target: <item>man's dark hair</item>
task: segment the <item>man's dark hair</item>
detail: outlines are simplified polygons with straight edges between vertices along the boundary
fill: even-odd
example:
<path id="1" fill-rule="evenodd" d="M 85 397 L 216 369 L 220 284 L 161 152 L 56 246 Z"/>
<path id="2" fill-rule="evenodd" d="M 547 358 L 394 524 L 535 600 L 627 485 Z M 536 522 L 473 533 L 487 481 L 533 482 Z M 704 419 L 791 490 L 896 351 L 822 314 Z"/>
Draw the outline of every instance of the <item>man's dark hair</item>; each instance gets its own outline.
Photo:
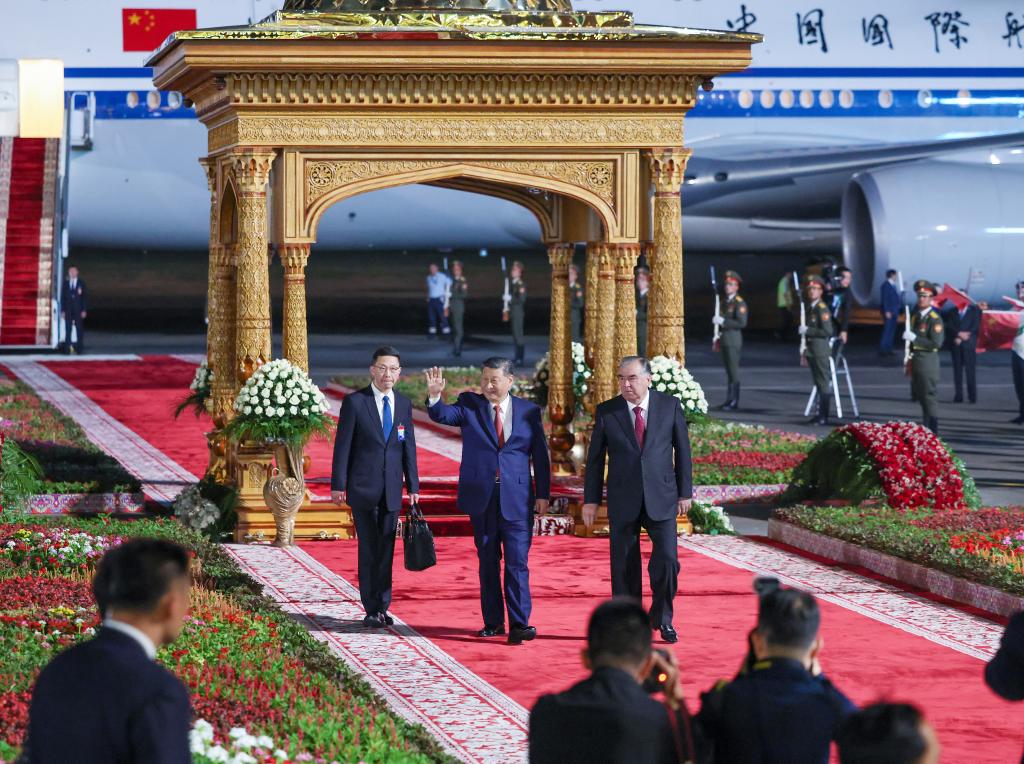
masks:
<path id="1" fill-rule="evenodd" d="M 623 358 L 618 365 L 618 369 L 635 362 L 639 363 L 642 369 L 643 373 L 650 375 L 652 371 L 649 360 L 643 356 L 637 356 L 627 356 Z"/>
<path id="2" fill-rule="evenodd" d="M 847 274 L 852 274 L 852 270 L 845 266 L 843 267 L 839 267 L 836 272 L 841 277 Z"/>
<path id="3" fill-rule="evenodd" d="M 889 269 L 886 273 L 886 279 L 896 276 L 899 272 L 895 269 Z"/>
<path id="4" fill-rule="evenodd" d="M 757 627 L 761 635 L 769 646 L 800 649 L 807 649 L 814 643 L 820 624 L 820 612 L 815 598 L 808 593 L 795 589 L 781 589 L 768 594 L 760 600 Z"/>
<path id="5" fill-rule="evenodd" d="M 372 358 L 371 363 L 375 363 L 380 357 L 387 356 L 393 356 L 401 363 L 401 359 L 398 350 L 394 347 L 389 345 L 385 345 L 377 348 L 374 352 Z"/>
<path id="6" fill-rule="evenodd" d="M 513 361 L 507 357 L 494 356 L 486 359 L 482 364 L 482 369 L 494 369 L 502 371 L 507 376 L 515 376 L 515 366 Z"/>
<path id="7" fill-rule="evenodd" d="M 844 722 L 837 737 L 841 764 L 915 764 L 927 751 L 927 743 L 921 731 L 922 715 L 917 708 L 909 704 L 877 703 L 849 716 Z"/>
<path id="8" fill-rule="evenodd" d="M 594 610 L 589 621 L 587 633 L 588 652 L 593 666 L 623 662 L 640 666 L 651 654 L 652 637 L 649 616 L 640 604 L 631 598 L 616 598 L 603 603 Z"/>
<path id="9" fill-rule="evenodd" d="M 138 612 L 152 612 L 175 581 L 189 574 L 190 554 L 185 548 L 175 543 L 159 539 L 141 538 L 128 541 L 108 551 L 101 560 L 93 580 L 93 592 L 102 616 L 112 609 L 122 609 Z"/>

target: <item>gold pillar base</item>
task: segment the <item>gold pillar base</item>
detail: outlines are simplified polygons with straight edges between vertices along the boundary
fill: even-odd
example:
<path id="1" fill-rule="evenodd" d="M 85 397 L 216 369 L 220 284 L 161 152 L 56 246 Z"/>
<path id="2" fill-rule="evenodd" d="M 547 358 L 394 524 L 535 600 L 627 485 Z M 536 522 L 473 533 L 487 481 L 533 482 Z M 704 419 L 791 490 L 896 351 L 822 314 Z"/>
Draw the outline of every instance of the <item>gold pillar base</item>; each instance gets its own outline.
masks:
<path id="1" fill-rule="evenodd" d="M 607 506 L 603 504 L 599 505 L 598 512 L 593 525 L 588 529 L 583 522 L 582 515 L 582 502 L 571 502 L 568 507 L 569 515 L 573 517 L 575 524 L 573 535 L 586 538 L 601 537 L 607 537 L 610 533 Z M 677 517 L 677 534 L 691 535 L 694 527 L 687 517 Z"/>
<path id="2" fill-rule="evenodd" d="M 328 502 L 306 500 L 300 507 L 295 520 L 293 535 L 294 541 L 325 540 L 345 540 L 355 538 L 354 522 L 352 516 L 352 510 L 346 505 L 338 505 Z M 271 542 L 275 536 L 275 523 L 273 515 L 266 507 L 238 507 L 238 524 L 235 531 L 234 539 L 236 543 Z"/>

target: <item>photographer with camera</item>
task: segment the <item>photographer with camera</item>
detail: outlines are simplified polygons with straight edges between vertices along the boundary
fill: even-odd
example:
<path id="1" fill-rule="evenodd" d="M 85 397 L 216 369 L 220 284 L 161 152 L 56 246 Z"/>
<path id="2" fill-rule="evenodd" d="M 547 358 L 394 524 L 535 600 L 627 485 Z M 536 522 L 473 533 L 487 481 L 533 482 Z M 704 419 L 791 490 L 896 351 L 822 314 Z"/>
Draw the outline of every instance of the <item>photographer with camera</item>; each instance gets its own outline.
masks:
<path id="1" fill-rule="evenodd" d="M 596 608 L 591 616 L 587 632 L 587 647 L 583 652 L 583 663 L 592 674 L 563 693 L 541 696 L 531 712 L 529 726 L 529 759 L 532 764 L 590 764 L 594 762 L 630 764 L 675 764 L 698 761 L 675 658 L 668 650 L 652 650 L 652 634 L 648 615 L 641 605 L 630 597 L 608 600 Z M 650 696 L 660 692 L 664 697 L 663 703 Z"/>
<path id="2" fill-rule="evenodd" d="M 795 589 L 779 589 L 777 579 L 758 579 L 754 586 L 760 596 L 757 626 L 749 635 L 750 652 L 739 675 L 731 682 L 721 682 L 702 696 L 702 706 L 695 720 L 696 729 L 713 748 L 713 761 L 734 764 L 828 764 L 831 743 L 845 717 L 856 710 L 855 706 L 823 676 L 819 660 L 822 642 L 819 636 L 820 612 L 815 597 Z"/>
<path id="3" fill-rule="evenodd" d="M 826 276 L 826 282 L 830 287 L 828 297 L 832 311 L 835 335 L 832 347 L 832 356 L 837 359 L 842 355 L 844 348 L 848 341 L 849 326 L 852 309 L 849 289 L 852 279 L 852 273 L 849 268 L 836 266 L 828 266 L 823 272 Z"/>

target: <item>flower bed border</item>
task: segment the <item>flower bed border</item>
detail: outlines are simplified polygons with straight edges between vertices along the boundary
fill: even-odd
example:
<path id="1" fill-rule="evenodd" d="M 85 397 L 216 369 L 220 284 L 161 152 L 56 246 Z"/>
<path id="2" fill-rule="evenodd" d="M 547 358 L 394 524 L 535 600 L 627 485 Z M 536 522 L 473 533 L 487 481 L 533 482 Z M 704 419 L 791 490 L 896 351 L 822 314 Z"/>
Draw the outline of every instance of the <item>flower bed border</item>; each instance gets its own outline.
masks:
<path id="1" fill-rule="evenodd" d="M 859 566 L 908 586 L 918 588 L 957 602 L 1000 616 L 1008 617 L 1017 611 L 1024 610 L 1024 597 L 1007 593 L 993 587 L 965 579 L 873 549 L 857 545 L 847 541 L 806 529 L 794 524 L 771 518 L 768 524 L 768 537 L 797 549 L 841 563 Z"/>
<path id="2" fill-rule="evenodd" d="M 145 496 L 143 492 L 119 492 L 117 493 L 85 494 L 80 493 L 66 494 L 40 494 L 27 497 L 25 513 L 31 516 L 45 516 L 115 514 L 140 515 L 146 511 Z"/>

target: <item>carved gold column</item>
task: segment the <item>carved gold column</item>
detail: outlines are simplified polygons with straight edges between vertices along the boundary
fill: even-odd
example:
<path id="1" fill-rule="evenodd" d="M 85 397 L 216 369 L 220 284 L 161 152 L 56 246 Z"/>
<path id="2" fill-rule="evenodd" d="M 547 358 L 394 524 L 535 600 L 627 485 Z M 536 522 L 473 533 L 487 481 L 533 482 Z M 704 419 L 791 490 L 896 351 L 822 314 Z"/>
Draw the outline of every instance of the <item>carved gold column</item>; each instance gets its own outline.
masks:
<path id="1" fill-rule="evenodd" d="M 216 353 L 216 325 L 215 316 L 217 311 L 216 292 L 217 259 L 219 255 L 220 242 L 219 223 L 219 198 L 218 177 L 216 160 L 211 158 L 201 158 L 199 162 L 203 168 L 207 178 L 210 195 L 209 244 L 207 298 L 207 359 L 208 365 L 213 366 L 213 359 Z"/>
<path id="2" fill-rule="evenodd" d="M 213 372 L 213 395 L 212 414 L 218 427 L 223 426 L 232 416 L 232 405 L 238 387 L 234 370 L 235 359 L 236 315 L 236 277 L 235 244 L 221 244 L 216 247 L 214 297 L 215 312 L 211 312 L 209 328 L 210 365 Z"/>
<path id="3" fill-rule="evenodd" d="M 278 245 L 278 253 L 285 271 L 284 281 L 283 330 L 283 354 L 285 358 L 308 373 L 309 368 L 308 359 L 307 309 L 305 271 L 310 251 L 310 243 Z"/>
<path id="4" fill-rule="evenodd" d="M 593 370 L 594 364 L 594 356 L 598 327 L 598 305 L 597 301 L 598 283 L 598 265 L 600 248 L 607 246 L 600 242 L 589 242 L 586 246 L 586 254 L 584 276 L 584 340 L 585 356 L 588 364 Z"/>
<path id="5" fill-rule="evenodd" d="M 653 221 L 654 257 L 651 263 L 652 279 L 648 305 L 648 356 L 664 355 L 685 363 L 683 283 L 683 257 L 682 248 L 680 191 L 686 164 L 691 152 L 686 149 L 669 149 L 647 153 L 654 190 Z"/>
<path id="6" fill-rule="evenodd" d="M 615 330 L 616 298 L 615 265 L 612 248 L 604 243 L 596 248 L 598 271 L 596 295 L 596 328 L 593 373 L 593 401 L 594 407 L 614 396 L 616 387 L 615 382 L 616 365 L 615 352 Z"/>
<path id="7" fill-rule="evenodd" d="M 570 322 L 570 297 L 568 289 L 568 269 L 573 257 L 574 249 L 573 244 L 559 243 L 548 247 L 548 255 L 552 270 L 548 396 L 547 404 L 551 428 L 549 439 L 552 463 L 555 474 L 567 475 L 575 472 L 569 454 L 574 444 L 574 437 L 570 429 L 575 414 L 575 401 L 573 389 L 573 371 Z"/>
<path id="8" fill-rule="evenodd" d="M 634 272 L 640 253 L 640 244 L 616 244 L 610 246 L 615 268 L 615 316 L 614 339 L 614 357 L 616 365 L 623 357 L 636 355 L 637 345 L 635 287 Z"/>
<path id="9" fill-rule="evenodd" d="M 238 213 L 238 239 L 236 253 L 237 268 L 236 285 L 237 303 L 236 326 L 235 373 L 239 382 L 245 382 L 255 369 L 271 358 L 271 328 L 268 259 L 266 190 L 274 152 L 266 150 L 246 149 L 233 156 L 231 162 L 231 169 L 236 186 Z"/>

